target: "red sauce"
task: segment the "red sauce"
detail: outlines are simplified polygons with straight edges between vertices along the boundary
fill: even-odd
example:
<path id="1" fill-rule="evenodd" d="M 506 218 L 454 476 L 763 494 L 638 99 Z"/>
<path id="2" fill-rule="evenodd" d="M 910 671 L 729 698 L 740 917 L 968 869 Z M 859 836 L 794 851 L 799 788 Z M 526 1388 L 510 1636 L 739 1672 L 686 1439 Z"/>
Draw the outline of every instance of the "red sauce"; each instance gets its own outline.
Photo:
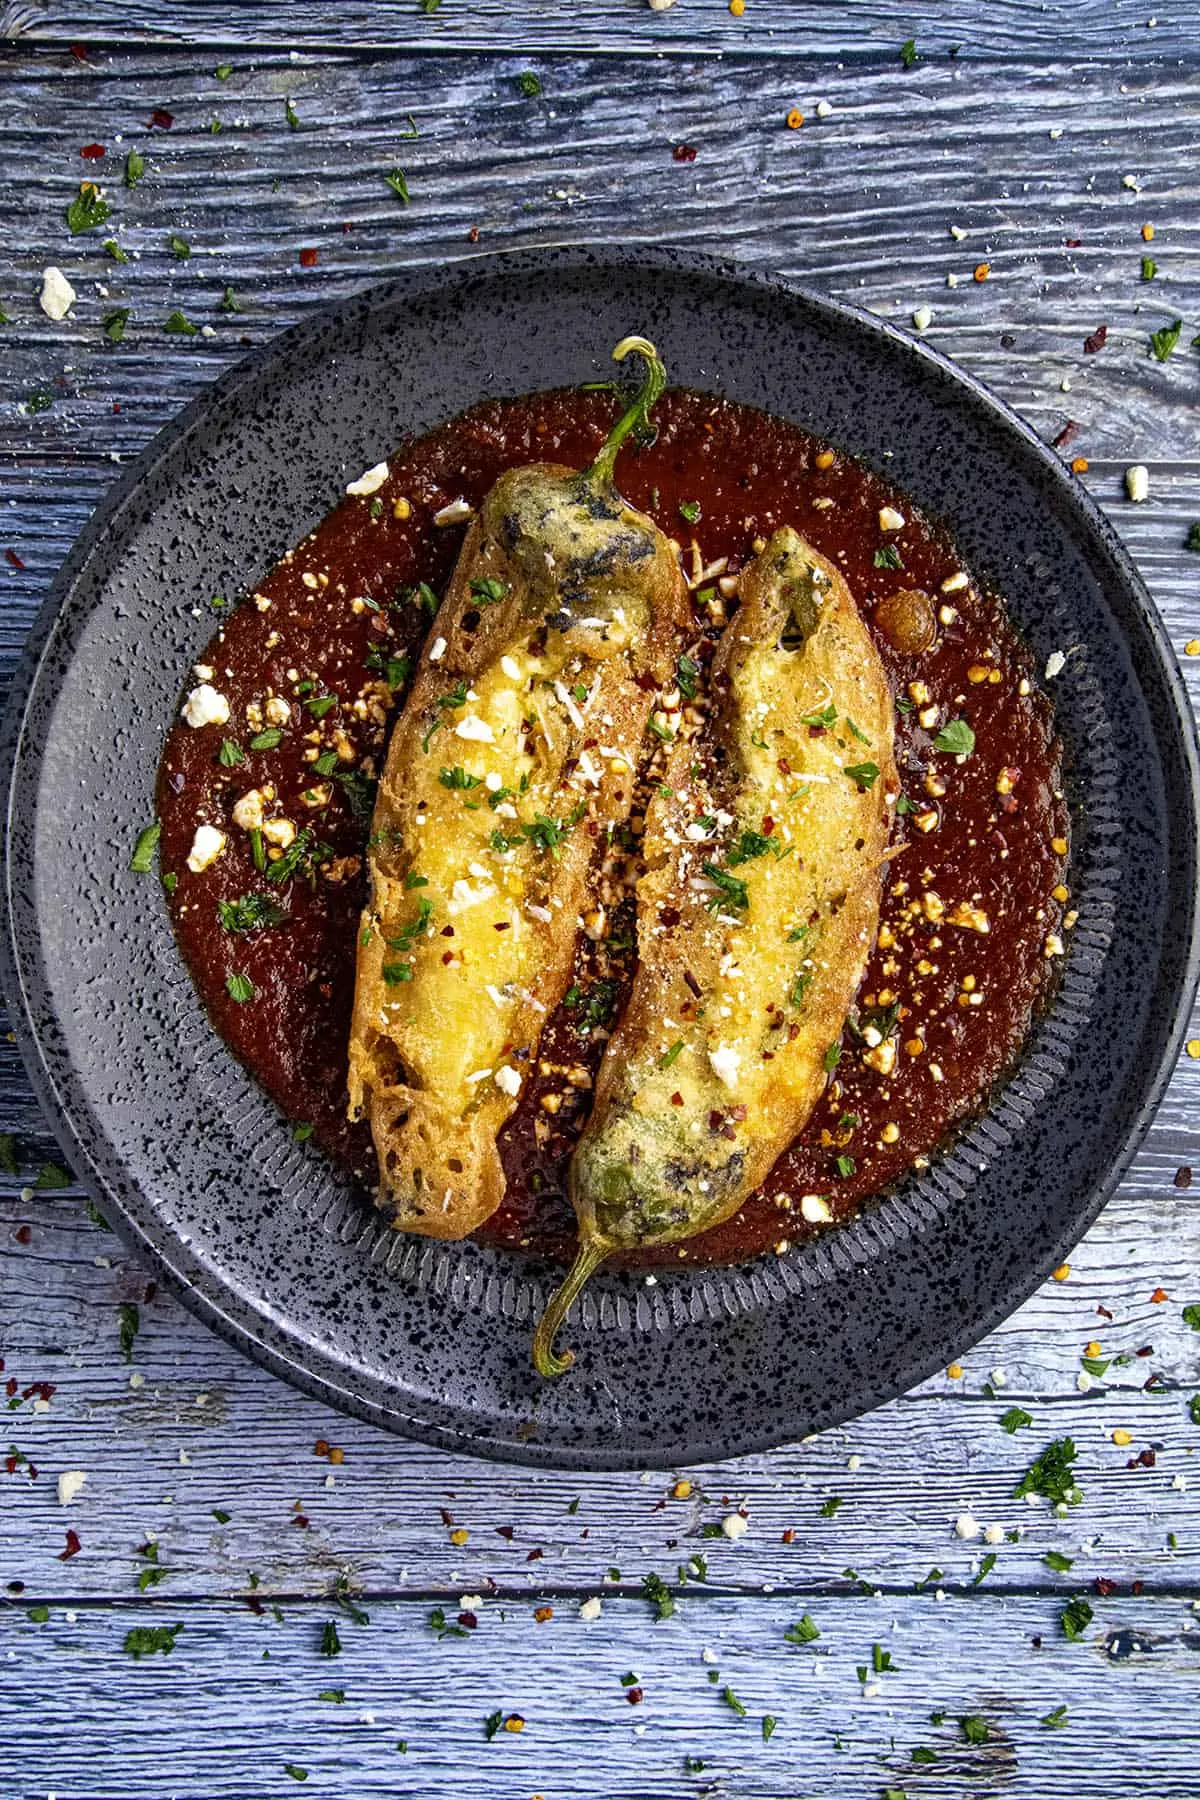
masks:
<path id="1" fill-rule="evenodd" d="M 669 393 L 659 405 L 657 443 L 618 461 L 621 490 L 686 547 L 697 537 L 706 563 L 727 556 L 734 571 L 773 528 L 789 523 L 841 567 L 873 631 L 898 700 L 896 759 L 911 810 L 900 818 L 884 889 L 882 929 L 859 992 L 860 1037 L 847 1030 L 841 1061 L 802 1135 L 734 1219 L 701 1237 L 642 1261 L 734 1262 L 821 1228 L 802 1220 L 800 1198 L 819 1194 L 839 1219 L 888 1186 L 979 1110 L 1015 1056 L 1052 978 L 1063 913 L 1067 819 L 1051 713 L 1000 599 L 975 582 L 940 591 L 963 567 L 948 536 L 874 475 L 779 419 L 694 393 Z M 565 391 L 479 406 L 401 448 L 376 494 L 345 499 L 220 625 L 198 664 L 230 706 L 229 723 L 172 729 L 160 767 L 161 858 L 179 945 L 217 1029 L 285 1113 L 369 1187 L 377 1173 L 367 1128 L 346 1122 L 345 1075 L 359 911 L 365 894 L 362 778 L 381 767 L 390 706 L 404 694 L 396 659 L 419 654 L 431 613 L 403 592 L 424 581 L 440 595 L 457 557 L 464 527 L 434 525 L 433 514 L 459 497 L 476 506 L 503 469 L 535 459 L 586 465 L 613 418 L 608 394 Z M 582 1031 L 598 979 L 616 981 L 602 996 L 619 1007 L 622 969 L 581 941 L 575 1001 L 550 1018 L 541 1047 L 541 1067 L 500 1140 L 509 1193 L 481 1237 L 562 1257 L 574 1241 L 565 1174 L 604 1045 L 603 1027 Z M 253 864 L 251 836 L 231 818 L 235 802 L 270 783 L 265 812 L 306 828 L 329 853 L 316 870 L 275 885 Z M 941 611 L 934 646 L 916 655 L 898 652 L 874 615 L 892 595 L 922 589 Z M 218 909 L 248 893 L 267 894 L 287 915 L 282 923 L 250 933 L 225 929 Z M 226 833 L 224 852 L 199 874 L 186 867 L 198 823 Z M 961 718 L 975 731 L 975 750 L 963 759 L 933 747 L 940 726 Z M 904 515 L 904 529 L 882 533 L 878 513 L 889 505 Z M 902 567 L 876 561 L 886 543 L 896 544 Z M 225 738 L 243 752 L 232 768 L 219 755 Z M 239 1002 L 227 985 L 240 975 L 254 996 Z M 880 1055 L 871 1027 L 893 1026 Z M 553 1114 L 541 1104 L 547 1094 L 564 1096 Z"/>

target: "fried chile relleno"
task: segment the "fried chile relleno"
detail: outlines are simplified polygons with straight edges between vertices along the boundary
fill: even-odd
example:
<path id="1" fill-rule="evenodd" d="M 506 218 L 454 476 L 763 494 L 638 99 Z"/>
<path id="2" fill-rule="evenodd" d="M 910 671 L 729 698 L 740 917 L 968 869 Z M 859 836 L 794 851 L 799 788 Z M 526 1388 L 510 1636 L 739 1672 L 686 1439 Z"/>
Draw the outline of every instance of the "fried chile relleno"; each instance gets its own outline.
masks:
<path id="1" fill-rule="evenodd" d="M 561 1373 L 573 1358 L 554 1353 L 554 1337 L 572 1300 L 593 1270 L 611 1253 L 685 1239 L 731 1216 L 802 1128 L 829 1076 L 843 1024 L 876 936 L 891 803 L 897 791 L 891 701 L 882 666 L 842 576 L 791 529 L 781 529 L 742 577 L 740 608 L 722 638 L 712 670 L 713 714 L 705 741 L 677 741 L 646 815 L 645 872 L 638 885 L 638 968 L 625 1010 L 601 1063 L 592 1113 L 572 1161 L 572 1197 L 579 1223 L 578 1257 L 536 1330 L 533 1362 L 542 1375 Z"/>
<path id="2" fill-rule="evenodd" d="M 621 442 L 645 422 L 666 378 L 652 345 L 634 337 L 617 346 L 616 359 L 636 350 L 648 364 L 643 388 L 584 473 L 542 463 L 512 469 L 493 485 L 468 533 L 446 595 L 430 630 L 430 644 L 391 739 L 372 824 L 369 897 L 360 934 L 349 1068 L 350 1115 L 369 1117 L 381 1171 L 381 1195 L 399 1228 L 447 1238 L 463 1237 L 494 1213 L 505 1193 L 496 1135 L 514 1110 L 547 1018 L 566 989 L 596 842 L 631 809 L 635 765 L 656 688 L 668 679 L 689 606 L 677 556 L 665 535 L 616 491 L 612 470 Z"/>

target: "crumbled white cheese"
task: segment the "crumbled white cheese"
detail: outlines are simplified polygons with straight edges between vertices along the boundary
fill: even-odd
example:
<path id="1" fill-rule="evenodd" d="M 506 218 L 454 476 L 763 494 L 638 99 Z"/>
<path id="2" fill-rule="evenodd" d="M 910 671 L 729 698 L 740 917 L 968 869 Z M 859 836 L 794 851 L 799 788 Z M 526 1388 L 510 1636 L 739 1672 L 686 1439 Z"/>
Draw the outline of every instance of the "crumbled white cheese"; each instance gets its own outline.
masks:
<path id="1" fill-rule="evenodd" d="M 187 859 L 187 868 L 194 873 L 203 872 L 220 856 L 226 846 L 226 835 L 211 825 L 201 825 L 196 829 L 192 847 Z"/>
<path id="2" fill-rule="evenodd" d="M 477 1594 L 464 1594 L 459 1596 L 459 1606 L 460 1610 L 476 1612 L 482 1609 L 483 1603 L 482 1595 Z"/>
<path id="3" fill-rule="evenodd" d="M 579 1618 L 585 1622 L 593 1622 L 602 1616 L 602 1601 L 598 1596 L 586 1598 L 579 1606 L 578 1613 Z"/>
<path id="4" fill-rule="evenodd" d="M 921 333 L 925 332 L 929 327 L 934 316 L 931 308 L 927 305 L 923 305 L 912 313 L 912 322 L 916 330 Z"/>
<path id="5" fill-rule="evenodd" d="M 287 699 L 279 695 L 273 695 L 264 704 L 264 715 L 270 725 L 277 726 L 285 726 L 291 719 L 291 707 Z"/>
<path id="6" fill-rule="evenodd" d="M 197 662 L 193 667 L 193 672 L 199 682 L 211 682 L 216 672 L 212 666 Z"/>
<path id="7" fill-rule="evenodd" d="M 442 508 L 433 515 L 433 525 L 438 526 L 448 526 L 464 522 L 472 516 L 474 510 L 465 499 L 459 498 Z"/>
<path id="8" fill-rule="evenodd" d="M 885 506 L 879 510 L 879 526 L 882 532 L 898 531 L 904 528 L 906 522 L 904 516 L 895 507 Z"/>
<path id="9" fill-rule="evenodd" d="M 251 789 L 234 804 L 232 815 L 234 823 L 246 831 L 261 830 L 264 823 L 264 796 L 260 789 Z"/>
<path id="10" fill-rule="evenodd" d="M 57 1479 L 57 1491 L 58 1501 L 61 1506 L 66 1506 L 76 1497 L 88 1479 L 87 1472 L 80 1470 L 69 1470 L 60 1474 Z"/>
<path id="11" fill-rule="evenodd" d="M 1125 475 L 1125 482 L 1129 499 L 1136 503 L 1144 502 L 1149 496 L 1149 479 L 1148 470 L 1145 465 L 1134 465 L 1127 469 Z"/>
<path id="12" fill-rule="evenodd" d="M 494 1078 L 496 1086 L 505 1094 L 514 1098 L 520 1093 L 521 1085 L 521 1075 L 516 1069 L 506 1064 L 497 1069 Z"/>
<path id="13" fill-rule="evenodd" d="M 802 1216 L 807 1223 L 828 1223 L 832 1217 L 832 1211 L 826 1199 L 818 1194 L 806 1194 L 802 1196 L 800 1205 Z"/>
<path id="14" fill-rule="evenodd" d="M 985 1528 L 983 1534 L 984 1541 L 990 1546 L 995 1546 L 1004 1542 L 1005 1534 L 1003 1526 L 993 1523 Z"/>
<path id="15" fill-rule="evenodd" d="M 979 1537 L 981 1529 L 979 1522 L 968 1512 L 959 1515 L 955 1523 L 955 1533 L 960 1539 L 972 1541 Z"/>
<path id="16" fill-rule="evenodd" d="M 823 99 L 816 104 L 815 111 L 816 116 L 823 119 L 832 116 L 834 109 L 831 103 Z"/>
<path id="17" fill-rule="evenodd" d="M 76 298 L 75 290 L 59 268 L 50 266 L 43 270 L 42 286 L 39 297 L 39 305 L 46 316 L 55 322 L 62 322 Z"/>
<path id="18" fill-rule="evenodd" d="M 182 716 L 191 728 L 197 729 L 210 724 L 225 724 L 230 716 L 230 707 L 227 698 L 207 683 L 202 683 L 189 693 L 183 709 Z"/>
<path id="19" fill-rule="evenodd" d="M 288 819 L 281 817 L 266 820 L 262 828 L 263 835 L 267 842 L 283 850 L 289 848 L 296 836 L 296 826 Z"/>
<path id="20" fill-rule="evenodd" d="M 749 1523 L 746 1517 L 739 1513 L 733 1513 L 723 1518 L 721 1525 L 722 1533 L 730 1540 L 736 1542 L 745 1536 L 749 1528 Z"/>
<path id="21" fill-rule="evenodd" d="M 356 480 L 348 484 L 345 491 L 349 496 L 368 496 L 375 493 L 386 481 L 389 475 L 389 464 L 385 461 L 375 465 L 366 471 Z"/>
<path id="22" fill-rule="evenodd" d="M 444 655 L 447 647 L 447 642 L 444 636 L 439 635 L 435 641 L 429 652 L 429 662 L 439 662 Z"/>
<path id="23" fill-rule="evenodd" d="M 739 1053 L 731 1047 L 724 1045 L 719 1045 L 716 1050 L 709 1052 L 709 1059 L 713 1072 L 725 1087 L 733 1089 L 737 1086 L 741 1059 Z"/>
<path id="24" fill-rule="evenodd" d="M 947 594 L 961 591 L 967 588 L 969 584 L 969 578 L 965 571 L 960 570 L 943 580 L 940 586 L 940 591 Z"/>
<path id="25" fill-rule="evenodd" d="M 508 679 L 517 683 L 523 679 L 521 667 L 509 653 L 501 657 L 501 669 Z"/>
<path id="26" fill-rule="evenodd" d="M 1050 654 L 1045 665 L 1044 678 L 1048 680 L 1054 679 L 1061 671 L 1066 663 L 1066 657 L 1061 651 L 1055 651 Z"/>
<path id="27" fill-rule="evenodd" d="M 455 727 L 455 735 L 461 739 L 474 742 L 493 743 L 495 739 L 492 727 L 484 720 L 473 714 L 467 714 Z"/>

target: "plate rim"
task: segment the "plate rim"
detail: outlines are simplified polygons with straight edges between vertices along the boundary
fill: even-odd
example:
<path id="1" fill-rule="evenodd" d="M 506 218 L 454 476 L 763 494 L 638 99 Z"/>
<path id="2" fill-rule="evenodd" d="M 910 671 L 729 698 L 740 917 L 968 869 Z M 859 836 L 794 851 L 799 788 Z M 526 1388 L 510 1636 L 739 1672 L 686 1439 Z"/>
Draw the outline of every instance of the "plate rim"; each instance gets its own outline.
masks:
<path id="1" fill-rule="evenodd" d="M 0 976 L 20 1054 L 40 1109 L 82 1185 L 106 1213 L 117 1213 L 117 1229 L 193 1313 L 228 1342 L 300 1391 L 382 1428 L 452 1451 L 537 1466 L 588 1469 L 668 1468 L 764 1452 L 788 1441 L 773 1430 L 689 1444 L 685 1457 L 561 1445 L 487 1430 L 479 1435 L 406 1415 L 394 1399 L 384 1407 L 336 1380 L 332 1355 L 318 1350 L 323 1372 L 309 1368 L 267 1338 L 244 1316 L 244 1298 L 218 1278 L 207 1292 L 176 1265 L 185 1246 L 170 1227 L 163 1248 L 127 1211 L 97 1165 L 47 1061 L 27 997 L 24 952 L 14 921 L 12 837 L 18 781 L 43 747 L 23 753 L 25 726 L 57 620 L 68 599 L 157 466 L 203 429 L 212 411 L 250 379 L 269 380 L 312 335 L 396 305 L 402 297 L 427 296 L 470 282 L 489 263 L 542 274 L 600 267 L 625 273 L 694 274 L 761 291 L 781 294 L 837 327 L 863 330 L 950 379 L 1031 452 L 1081 535 L 1097 545 L 1134 606 L 1162 680 L 1190 807 L 1186 819 L 1172 815 L 1173 830 L 1181 835 L 1189 825 L 1193 872 L 1200 842 L 1200 756 L 1192 707 L 1166 626 L 1114 524 L 1033 428 L 971 372 L 897 325 L 848 302 L 830 298 L 789 277 L 705 253 L 635 243 L 578 241 L 530 248 L 491 249 L 408 269 L 365 284 L 336 302 L 315 308 L 238 359 L 157 431 L 102 497 L 49 586 L 17 663 L 0 733 L 0 766 L 4 778 L 3 880 L 0 884 Z M 1178 957 L 1181 974 L 1171 1016 L 1157 1028 L 1157 1054 L 1113 1159 L 1070 1226 L 1057 1234 L 1046 1259 L 1006 1279 L 998 1299 L 971 1317 L 971 1340 L 976 1343 L 1023 1304 L 1089 1229 L 1117 1190 L 1142 1144 L 1173 1075 L 1200 974 L 1200 887 L 1192 880 Z M 943 1359 L 915 1354 L 898 1372 L 857 1399 L 849 1418 L 908 1392 L 936 1371 Z"/>

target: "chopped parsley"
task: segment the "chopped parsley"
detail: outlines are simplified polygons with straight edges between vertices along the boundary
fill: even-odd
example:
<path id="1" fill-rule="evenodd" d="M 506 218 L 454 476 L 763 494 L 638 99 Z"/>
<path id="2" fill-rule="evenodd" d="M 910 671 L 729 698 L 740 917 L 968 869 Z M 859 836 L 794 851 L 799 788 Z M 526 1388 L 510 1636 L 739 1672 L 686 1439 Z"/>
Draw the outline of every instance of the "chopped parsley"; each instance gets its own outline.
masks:
<path id="1" fill-rule="evenodd" d="M 1194 1331 L 1200 1332 L 1200 1303 L 1193 1303 L 1183 1307 L 1181 1316 L 1184 1322 Z"/>
<path id="2" fill-rule="evenodd" d="M 248 932 L 272 927 L 282 922 L 287 914 L 269 895 L 250 891 L 234 901 L 219 901 L 217 909 L 221 927 L 228 932 Z"/>
<path id="3" fill-rule="evenodd" d="M 410 203 L 410 195 L 406 178 L 404 171 L 398 167 L 393 167 L 384 177 L 387 185 L 398 198 L 406 205 Z"/>
<path id="4" fill-rule="evenodd" d="M 721 1690 L 721 1698 L 724 1702 L 734 1713 L 743 1718 L 747 1716 L 747 1709 L 730 1687 L 726 1685 Z"/>
<path id="5" fill-rule="evenodd" d="M 768 1714 L 763 1716 L 761 1723 L 761 1730 L 763 1743 L 769 1742 L 777 1727 L 777 1719 L 772 1715 Z"/>
<path id="6" fill-rule="evenodd" d="M 169 1626 L 136 1626 L 127 1631 L 123 1643 L 124 1652 L 135 1660 L 157 1653 L 170 1654 L 174 1649 L 176 1636 L 183 1627 L 182 1622 Z"/>
<path id="7" fill-rule="evenodd" d="M 860 792 L 867 792 L 878 779 L 880 772 L 879 768 L 873 762 L 866 762 L 856 765 L 848 765 L 843 767 L 843 773 L 850 779 L 854 781 Z"/>
<path id="8" fill-rule="evenodd" d="M 318 842 L 311 827 L 307 827 L 296 836 L 280 858 L 270 864 L 265 871 L 268 880 L 275 884 L 281 884 L 298 874 L 307 874 L 310 879 L 315 879 L 316 868 L 321 864 L 330 860 L 333 853 L 328 845 Z"/>
<path id="9" fill-rule="evenodd" d="M 959 1725 L 964 1741 L 973 1746 L 979 1746 L 990 1742 L 990 1732 L 986 1720 L 977 1715 L 966 1715 L 959 1718 Z"/>
<path id="10" fill-rule="evenodd" d="M 285 116 L 289 129 L 294 131 L 300 128 L 300 119 L 292 99 L 289 95 L 285 101 Z"/>
<path id="11" fill-rule="evenodd" d="M 222 299 L 219 303 L 219 310 L 226 314 L 236 314 L 242 312 L 244 309 L 232 287 L 226 286 L 223 291 Z"/>
<path id="12" fill-rule="evenodd" d="M 484 1722 L 484 1731 L 485 1739 L 490 1742 L 496 1735 L 502 1723 L 503 1716 L 501 1711 L 497 1710 L 488 1716 Z M 426 0 L 422 0 L 422 8 L 427 12 L 432 12 L 439 1 L 435 0 L 433 5 L 426 4 Z"/>
<path id="13" fill-rule="evenodd" d="M 66 210 L 66 218 L 71 234 L 77 235 L 98 227 L 111 215 L 111 206 L 102 196 L 96 184 L 90 181 L 80 183 L 79 191 Z"/>
<path id="14" fill-rule="evenodd" d="M 836 1158 L 835 1165 L 839 1176 L 845 1179 L 852 1177 L 856 1171 L 856 1163 L 854 1158 L 848 1155 L 842 1154 Z"/>
<path id="15" fill-rule="evenodd" d="M 920 59 L 919 54 L 916 49 L 915 39 L 911 38 L 901 44 L 899 54 L 902 65 L 906 69 L 912 68 Z"/>
<path id="16" fill-rule="evenodd" d="M 68 1187 L 72 1181 L 72 1176 L 57 1163 L 48 1162 L 41 1165 L 33 1184 L 35 1191 L 55 1191 Z"/>
<path id="17" fill-rule="evenodd" d="M 126 154 L 124 170 L 124 185 L 131 189 L 136 186 L 144 174 L 145 170 L 145 160 L 142 154 L 136 149 L 132 149 Z"/>
<path id="18" fill-rule="evenodd" d="M 1146 282 L 1154 279 L 1158 273 L 1158 265 L 1152 257 L 1145 255 L 1141 259 L 1141 279 Z"/>
<path id="19" fill-rule="evenodd" d="M 115 239 L 106 239 L 103 244 L 104 250 L 111 260 L 119 264 L 130 262 L 129 256 Z"/>
<path id="20" fill-rule="evenodd" d="M 236 767 L 245 761 L 245 754 L 241 747 L 235 740 L 226 738 L 222 742 L 218 755 L 218 762 L 225 767 Z"/>
<path id="21" fill-rule="evenodd" d="M 403 956 L 411 953 L 418 938 L 426 935 L 434 910 L 434 904 L 427 896 L 419 896 L 416 915 L 400 928 L 396 935 L 385 940 L 389 949 Z M 413 968 L 411 962 L 385 963 L 382 970 L 385 982 L 394 985 L 413 979 Z"/>
<path id="22" fill-rule="evenodd" d="M 708 910 L 716 914 L 724 903 L 745 911 L 749 906 L 749 891 L 746 883 L 715 863 L 705 862 L 702 866 L 703 872 L 714 884 L 719 891 L 707 902 Z"/>
<path id="23" fill-rule="evenodd" d="M 13 1136 L 8 1133 L 2 1133 L 0 1137 L 0 1170 L 11 1176 L 16 1176 L 19 1172 L 19 1168 Z"/>
<path id="24" fill-rule="evenodd" d="M 697 692 L 697 683 L 699 672 L 699 664 L 686 654 L 681 654 L 677 660 L 676 677 L 681 694 L 688 699 L 695 699 Z"/>
<path id="25" fill-rule="evenodd" d="M 254 736 L 249 741 L 249 748 L 254 751 L 267 751 L 278 747 L 284 739 L 285 733 L 280 727 L 268 727 Z"/>
<path id="26" fill-rule="evenodd" d="M 1065 1572 L 1070 1570 L 1073 1565 L 1074 1559 L 1057 1550 L 1053 1549 L 1045 1553 L 1043 1560 L 1055 1572 Z"/>
<path id="27" fill-rule="evenodd" d="M 118 1342 L 125 1363 L 132 1362 L 133 1349 L 140 1326 L 140 1313 L 137 1304 L 125 1302 L 118 1305 Z"/>
<path id="28" fill-rule="evenodd" d="M 116 343 L 123 340 L 130 315 L 129 308 L 115 310 L 104 315 L 102 322 L 102 330 L 105 337 L 110 341 Z"/>
<path id="29" fill-rule="evenodd" d="M 779 847 L 773 838 L 751 829 L 743 829 L 735 843 L 728 851 L 726 857 L 727 866 L 732 868 L 770 853 L 779 855 Z"/>
<path id="30" fill-rule="evenodd" d="M 308 1781 L 309 1771 L 302 1766 L 291 1763 L 284 1763 L 283 1772 L 293 1779 L 300 1782 Z"/>
<path id="31" fill-rule="evenodd" d="M 467 1628 L 455 1622 L 448 1621 L 443 1608 L 437 1607 L 431 1613 L 429 1622 L 439 1641 L 447 1637 L 455 1637 L 464 1638 L 469 1635 Z"/>
<path id="32" fill-rule="evenodd" d="M 787 1628 L 783 1634 L 786 1641 L 797 1644 L 803 1644 L 812 1642 L 819 1638 L 821 1634 L 819 1629 L 809 1614 L 805 1613 L 800 1620 Z"/>
<path id="33" fill-rule="evenodd" d="M 327 1620 L 322 1624 L 319 1644 L 320 1654 L 325 1657 L 331 1658 L 341 1653 L 342 1647 L 335 1620 Z"/>
<path id="34" fill-rule="evenodd" d="M 842 1496 L 831 1496 L 819 1507 L 819 1517 L 834 1517 L 844 1502 Z"/>
<path id="35" fill-rule="evenodd" d="M 682 518 L 691 525 L 699 522 L 701 515 L 701 506 L 698 501 L 690 500 L 684 500 L 679 503 L 678 509 Z"/>
<path id="36" fill-rule="evenodd" d="M 1001 1427 L 1008 1435 L 1012 1435 L 1020 1429 L 1030 1426 L 1033 1421 L 1031 1415 L 1019 1406 L 1013 1406 L 1001 1417 L 1000 1422 Z"/>
<path id="37" fill-rule="evenodd" d="M 1190 523 L 1184 543 L 1184 548 L 1193 553 L 1200 553 L 1200 520 Z"/>
<path id="38" fill-rule="evenodd" d="M 333 694 L 323 694 L 308 698 L 302 703 L 312 716 L 318 720 L 324 718 L 338 703 L 338 697 Z"/>
<path id="39" fill-rule="evenodd" d="M 226 977 L 226 989 L 231 999 L 238 1004 L 243 1004 L 255 998 L 256 990 L 251 980 L 244 973 L 234 972 Z"/>
<path id="40" fill-rule="evenodd" d="M 541 97 L 543 91 L 540 79 L 533 71 L 522 71 L 517 78 L 517 83 L 520 93 L 527 98 Z"/>
<path id="41" fill-rule="evenodd" d="M 385 656 L 379 648 L 375 647 L 369 651 L 365 660 L 365 666 L 369 671 L 381 674 L 388 686 L 393 692 L 402 687 L 407 680 L 412 668 L 411 659 L 407 656 Z"/>
<path id="42" fill-rule="evenodd" d="M 1046 1729 L 1062 1729 L 1066 1727 L 1068 1722 L 1068 1709 L 1065 1704 L 1061 1704 L 1049 1713 L 1041 1717 L 1040 1722 L 1041 1726 Z"/>
<path id="43" fill-rule="evenodd" d="M 461 764 L 453 767 L 442 767 L 439 774 L 440 785 L 451 790 L 470 791 L 482 785 L 482 778 L 469 773 Z"/>
<path id="44" fill-rule="evenodd" d="M 128 866 L 131 871 L 141 874 L 149 873 L 153 866 L 154 857 L 161 833 L 161 823 L 156 821 L 139 832 Z"/>
<path id="45" fill-rule="evenodd" d="M 191 246 L 179 233 L 172 233 L 168 240 L 168 247 L 175 258 L 179 260 L 189 260 L 192 254 Z"/>
<path id="46" fill-rule="evenodd" d="M 378 783 L 359 769 L 335 772 L 334 778 L 338 784 L 354 819 L 360 824 L 368 824 L 373 813 Z"/>
<path id="47" fill-rule="evenodd" d="M 975 748 L 976 738 L 974 731 L 964 719 L 957 719 L 947 723 L 939 732 L 934 740 L 934 750 L 943 753 L 964 756 L 971 754 Z"/>
<path id="48" fill-rule="evenodd" d="M 875 568 L 901 570 L 905 567 L 899 549 L 895 544 L 888 542 L 875 549 L 873 560 Z"/>
<path id="49" fill-rule="evenodd" d="M 620 985 L 614 979 L 599 980 L 586 991 L 574 983 L 564 998 L 564 1004 L 579 1015 L 574 1022 L 574 1028 L 582 1036 L 588 1036 L 594 1028 L 607 1026 L 615 1010 Z"/>
<path id="50" fill-rule="evenodd" d="M 182 335 L 198 335 L 199 327 L 189 321 L 180 309 L 175 309 L 164 322 L 163 330 L 169 334 Z"/>
<path id="51" fill-rule="evenodd" d="M 642 1592 L 647 1601 L 656 1608 L 656 1618 L 661 1621 L 670 1617 L 675 1613 L 675 1601 L 664 1581 L 658 1574 L 651 1572 L 644 1577 L 642 1583 Z"/>
<path id="52" fill-rule="evenodd" d="M 511 591 L 511 585 L 494 577 L 481 577 L 473 580 L 470 586 L 470 595 L 479 607 L 485 607 L 501 603 Z"/>
<path id="53" fill-rule="evenodd" d="M 1015 1498 L 1031 1493 L 1041 1495 L 1055 1505 L 1075 1505 L 1083 1498 L 1075 1479 L 1073 1465 L 1076 1455 L 1076 1448 L 1070 1436 L 1052 1441 L 1038 1456 L 1024 1474 L 1014 1490 Z"/>
<path id="54" fill-rule="evenodd" d="M 667 1050 L 659 1060 L 659 1070 L 666 1070 L 676 1061 L 684 1046 L 683 1040 L 676 1040 Z"/>
<path id="55" fill-rule="evenodd" d="M 234 71 L 234 64 L 226 62 L 217 65 L 214 71 L 214 75 L 217 80 L 223 82 L 229 79 Z"/>
<path id="56" fill-rule="evenodd" d="M 1151 334 L 1150 345 L 1152 355 L 1161 363 L 1165 363 L 1175 349 L 1182 331 L 1182 319 L 1176 319 L 1170 325 L 1161 327 Z"/>
<path id="57" fill-rule="evenodd" d="M 586 810 L 584 803 L 580 803 L 560 822 L 542 814 L 537 814 L 531 823 L 523 823 L 520 828 L 522 835 L 540 851 L 549 853 L 556 858 L 559 853 L 562 842 Z"/>
<path id="58" fill-rule="evenodd" d="M 823 1069 L 827 1073 L 832 1073 L 837 1067 L 842 1057 L 842 1045 L 840 1041 L 836 1041 L 829 1046 L 824 1055 L 822 1062 Z"/>
<path id="59" fill-rule="evenodd" d="M 973 1588 L 980 1586 L 996 1565 L 998 1558 L 994 1551 L 989 1551 L 982 1557 L 979 1568 L 971 1584 Z"/>
<path id="60" fill-rule="evenodd" d="M 1083 1635 L 1093 1618 L 1093 1608 L 1084 1596 L 1075 1596 L 1067 1605 L 1060 1616 L 1060 1620 L 1065 1636 L 1071 1641 L 1078 1641 Z"/>

